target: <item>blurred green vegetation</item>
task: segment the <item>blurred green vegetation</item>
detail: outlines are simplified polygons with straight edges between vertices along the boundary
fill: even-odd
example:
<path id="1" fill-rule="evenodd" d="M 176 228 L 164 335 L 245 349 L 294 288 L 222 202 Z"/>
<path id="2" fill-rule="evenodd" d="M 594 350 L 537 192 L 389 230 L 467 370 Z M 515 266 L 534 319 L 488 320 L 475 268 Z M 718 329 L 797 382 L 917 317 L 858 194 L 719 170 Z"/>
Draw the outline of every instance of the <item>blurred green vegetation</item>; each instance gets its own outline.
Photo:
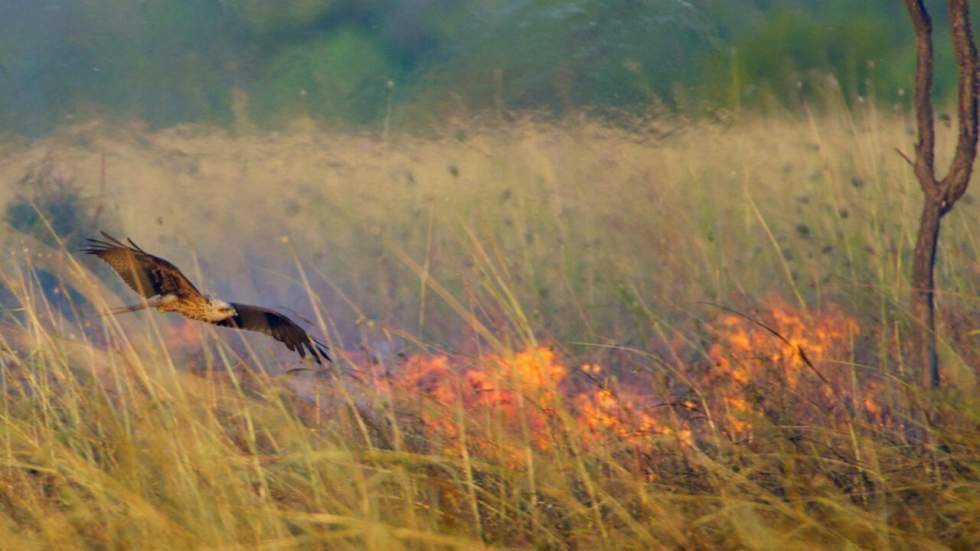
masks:
<path id="1" fill-rule="evenodd" d="M 143 119 L 156 128 L 187 121 L 228 124 L 243 112 L 259 125 L 275 125 L 300 113 L 331 123 L 375 124 L 390 115 L 403 124 L 440 117 L 448 110 L 473 112 L 527 109 L 556 114 L 578 111 L 633 113 L 665 107 L 695 114 L 718 109 L 793 107 L 831 91 L 849 103 L 868 96 L 886 102 L 902 102 L 912 74 L 912 31 L 902 4 L 891 0 L 280 0 L 150 0 L 134 2 L 119 0 L 8 0 L 0 4 L 0 128 L 36 135 L 76 118 L 94 115 Z M 936 20 L 939 67 L 935 89 L 946 97 L 954 88 L 943 2 L 929 1 Z M 235 97 L 245 98 L 245 110 L 234 109 Z"/>

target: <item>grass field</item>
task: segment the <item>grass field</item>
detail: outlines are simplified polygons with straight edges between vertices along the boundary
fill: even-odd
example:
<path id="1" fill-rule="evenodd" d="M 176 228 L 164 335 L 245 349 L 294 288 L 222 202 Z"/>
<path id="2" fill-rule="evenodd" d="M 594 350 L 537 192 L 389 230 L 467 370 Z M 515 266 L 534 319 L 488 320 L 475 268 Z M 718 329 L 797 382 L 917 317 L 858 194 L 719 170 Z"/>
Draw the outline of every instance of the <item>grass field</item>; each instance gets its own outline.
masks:
<path id="1" fill-rule="evenodd" d="M 895 148 L 911 149 L 911 123 L 905 115 L 867 109 L 711 124 L 669 119 L 628 131 L 591 121 L 486 123 L 449 119 L 439 134 L 374 136 L 298 125 L 277 134 L 184 127 L 158 132 L 101 122 L 78 126 L 36 143 L 8 139 L 0 147 L 0 206 L 3 210 L 0 275 L 0 540 L 3 548 L 289 548 L 916 549 L 975 548 L 980 542 L 980 400 L 980 229 L 974 189 L 945 221 L 938 264 L 941 358 L 947 383 L 939 392 L 923 392 L 902 353 L 914 324 L 906 312 L 909 264 L 921 194 Z M 106 267 L 69 251 L 101 228 L 126 237 L 182 267 L 201 287 L 223 298 L 287 309 L 327 339 L 337 358 L 329 368 L 287 372 L 303 364 L 271 340 L 150 313 L 103 319 L 96 312 L 135 300 Z M 945 128 L 939 151 L 951 150 Z"/>

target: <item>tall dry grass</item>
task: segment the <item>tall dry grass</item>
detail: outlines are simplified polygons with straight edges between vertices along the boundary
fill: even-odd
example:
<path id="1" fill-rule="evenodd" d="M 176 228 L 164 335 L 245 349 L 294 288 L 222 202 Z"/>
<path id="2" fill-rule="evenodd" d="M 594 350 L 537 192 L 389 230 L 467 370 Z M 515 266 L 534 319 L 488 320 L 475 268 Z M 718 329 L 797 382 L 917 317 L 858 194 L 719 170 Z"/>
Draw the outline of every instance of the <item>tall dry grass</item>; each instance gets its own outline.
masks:
<path id="1" fill-rule="evenodd" d="M 267 340 L 153 315 L 101 319 L 96 312 L 133 298 L 104 267 L 7 226 L 3 244 L 0 447 L 0 541 L 13 547 L 477 548 L 481 546 L 560 548 L 971 548 L 980 540 L 976 382 L 978 359 L 978 222 L 969 199 L 946 220 L 939 263 L 942 359 L 950 384 L 936 395 L 918 391 L 901 349 L 913 324 L 905 310 L 908 264 L 920 197 L 910 173 L 894 150 L 912 141 L 905 116 L 868 112 L 747 120 L 727 126 L 674 121 L 628 132 L 583 119 L 554 126 L 527 120 L 504 126 L 449 121 L 443 135 L 391 135 L 389 140 L 299 126 L 280 134 L 233 133 L 190 127 L 161 132 L 92 123 L 36 143 L 6 143 L 0 153 L 1 205 L 32 196 L 25 174 L 53 174 L 76 188 L 89 220 L 177 263 L 203 287 L 225 298 L 287 308 L 328 338 L 338 358 L 331 369 L 287 374 L 298 362 Z M 911 407 L 927 410 L 928 426 L 917 426 Z"/>

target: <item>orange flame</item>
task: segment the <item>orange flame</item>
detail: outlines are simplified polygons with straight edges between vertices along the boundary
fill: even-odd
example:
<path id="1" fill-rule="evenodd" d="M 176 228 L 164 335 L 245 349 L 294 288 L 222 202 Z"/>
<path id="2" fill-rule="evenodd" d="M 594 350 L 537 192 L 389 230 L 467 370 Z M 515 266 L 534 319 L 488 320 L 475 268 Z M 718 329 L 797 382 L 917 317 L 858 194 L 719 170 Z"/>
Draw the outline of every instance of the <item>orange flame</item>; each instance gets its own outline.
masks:
<path id="1" fill-rule="evenodd" d="M 720 396 L 725 407 L 727 426 L 734 435 L 746 434 L 751 428 L 751 417 L 757 413 L 744 394 L 746 387 L 753 385 L 759 388 L 772 387 L 772 375 L 782 379 L 789 391 L 794 393 L 813 392 L 826 400 L 834 398 L 836 385 L 831 389 L 823 380 L 840 379 L 839 364 L 822 365 L 828 360 L 844 360 L 853 353 L 853 337 L 861 330 L 856 321 L 838 308 L 828 308 L 818 313 L 801 311 L 775 299 L 757 321 L 728 314 L 722 315 L 713 325 L 717 340 L 709 347 L 708 354 L 718 369 L 707 379 L 711 392 Z M 823 378 L 814 379 L 814 375 L 804 359 L 804 355 L 815 368 L 820 368 Z M 804 390 L 804 380 L 808 381 Z"/>
<path id="2" fill-rule="evenodd" d="M 649 451 L 658 442 L 671 441 L 682 447 L 694 446 L 697 437 L 710 425 L 701 421 L 712 411 L 710 422 L 719 425 L 731 438 L 753 439 L 753 423 L 764 418 L 767 406 L 782 400 L 783 407 L 799 398 L 799 404 L 815 404 L 819 411 L 831 411 L 843 396 L 876 419 L 884 413 L 879 401 L 874 396 L 879 387 L 869 380 L 861 397 L 847 395 L 855 387 L 844 362 L 853 354 L 853 339 L 860 329 L 856 321 L 838 308 L 827 308 L 819 312 L 804 311 L 774 300 L 755 321 L 725 313 L 708 325 L 714 339 L 707 352 L 714 368 L 698 363 L 678 366 L 693 380 L 700 381 L 698 403 L 684 397 L 666 398 L 673 403 L 658 408 L 651 388 L 634 376 L 628 383 L 620 381 L 610 366 L 588 361 L 571 372 L 552 348 L 536 347 L 509 354 L 493 354 L 465 361 L 444 356 L 411 356 L 387 388 L 398 390 L 398 398 L 416 402 L 423 429 L 447 453 L 459 453 L 465 443 L 469 452 L 502 458 L 507 464 L 518 465 L 527 459 L 528 446 L 541 452 L 556 447 L 558 430 L 578 440 L 576 446 L 589 447 L 628 443 L 632 449 Z M 583 390 L 582 383 L 598 381 L 597 387 Z M 776 384 L 782 384 L 784 392 L 766 392 Z M 671 346 L 684 346 L 682 339 Z"/>

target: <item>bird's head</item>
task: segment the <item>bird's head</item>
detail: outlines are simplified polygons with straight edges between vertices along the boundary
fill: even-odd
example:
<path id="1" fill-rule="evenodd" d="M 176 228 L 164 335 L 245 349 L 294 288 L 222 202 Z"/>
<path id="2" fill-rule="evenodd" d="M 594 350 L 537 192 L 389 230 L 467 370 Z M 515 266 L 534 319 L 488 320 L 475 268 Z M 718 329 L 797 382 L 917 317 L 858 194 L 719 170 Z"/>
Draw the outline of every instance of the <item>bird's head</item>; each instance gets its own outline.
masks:
<path id="1" fill-rule="evenodd" d="M 231 304 L 216 298 L 207 295 L 208 311 L 206 315 L 209 321 L 213 322 L 220 321 L 233 317 L 237 313 L 235 309 Z"/>

